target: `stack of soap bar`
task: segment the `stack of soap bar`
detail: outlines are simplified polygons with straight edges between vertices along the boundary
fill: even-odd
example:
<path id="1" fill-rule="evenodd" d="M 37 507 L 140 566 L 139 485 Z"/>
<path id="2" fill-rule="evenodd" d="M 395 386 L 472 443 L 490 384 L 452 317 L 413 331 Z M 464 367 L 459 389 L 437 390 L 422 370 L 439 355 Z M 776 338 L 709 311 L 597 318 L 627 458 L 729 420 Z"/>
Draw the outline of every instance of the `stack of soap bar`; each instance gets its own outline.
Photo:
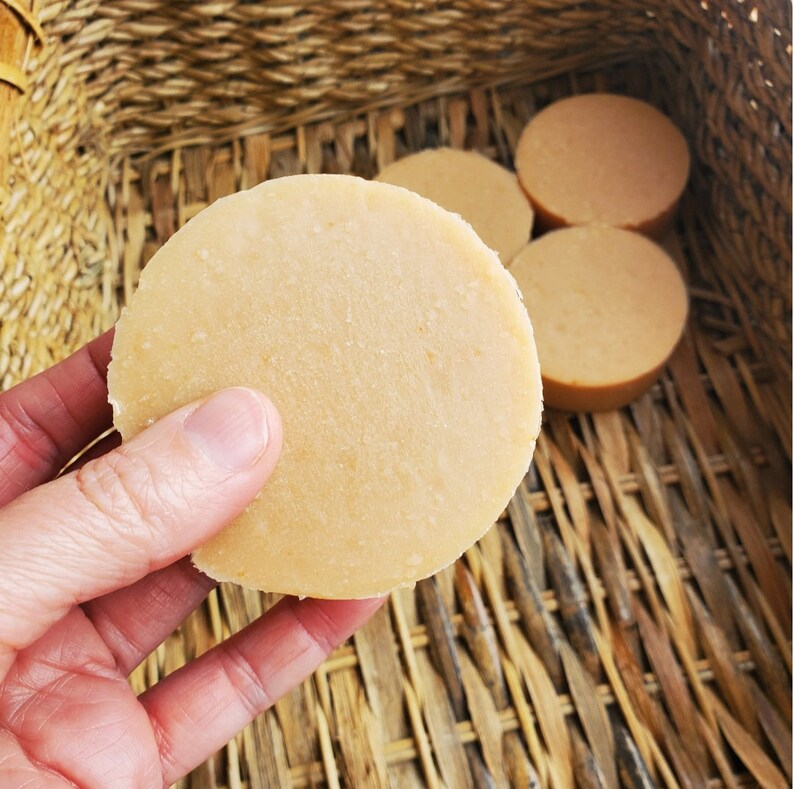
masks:
<path id="1" fill-rule="evenodd" d="M 676 208 L 687 181 L 690 162 L 686 140 L 669 119 L 649 104 L 629 97 L 609 94 L 583 94 L 555 102 L 533 117 L 523 131 L 516 149 L 515 164 L 519 180 L 531 200 L 541 229 L 598 223 L 634 230 L 659 238 L 671 228 Z"/>
<path id="2" fill-rule="evenodd" d="M 598 411 L 619 408 L 637 397 L 652 385 L 677 344 L 686 322 L 688 304 L 686 288 L 674 261 L 657 245 L 640 234 L 604 226 L 588 226 L 554 231 L 526 246 L 509 267 L 520 287 L 534 327 L 543 376 L 544 398 L 548 406 L 570 411 Z"/>
<path id="3" fill-rule="evenodd" d="M 475 152 L 442 148 L 423 151 L 403 158 L 383 169 L 376 179 L 406 188 L 431 200 L 446 209 L 458 214 L 469 223 L 489 248 L 496 250 L 505 266 L 529 240 L 533 221 L 533 212 L 513 173 Z"/>
<path id="4" fill-rule="evenodd" d="M 218 201 L 192 219 L 159 250 L 141 273 L 139 288 L 118 324 L 108 378 L 116 425 L 125 440 L 176 407 L 230 385 L 254 386 L 269 395 L 283 416 L 284 449 L 271 481 L 240 518 L 193 554 L 196 565 L 214 578 L 274 592 L 330 598 L 354 598 L 381 594 L 427 576 L 450 563 L 475 542 L 499 516 L 528 468 L 540 425 L 541 385 L 532 327 L 513 280 L 496 256 L 459 217 L 404 189 L 347 176 L 284 177 Z"/>

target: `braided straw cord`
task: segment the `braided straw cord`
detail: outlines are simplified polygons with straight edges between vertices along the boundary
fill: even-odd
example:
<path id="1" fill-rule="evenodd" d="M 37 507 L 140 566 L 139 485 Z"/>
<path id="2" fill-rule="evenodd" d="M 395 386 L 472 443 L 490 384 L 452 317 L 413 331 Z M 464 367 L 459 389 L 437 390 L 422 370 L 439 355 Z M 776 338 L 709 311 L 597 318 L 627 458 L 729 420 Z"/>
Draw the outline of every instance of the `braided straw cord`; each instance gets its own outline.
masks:
<path id="1" fill-rule="evenodd" d="M 551 100 L 576 92 L 610 90 L 646 98 L 673 116 L 693 146 L 694 172 L 675 234 L 665 242 L 686 274 L 693 306 L 686 337 L 654 389 L 621 412 L 570 417 L 548 411 L 533 467 L 499 523 L 453 567 L 392 597 L 388 606 L 314 675 L 184 781 L 183 787 L 392 786 L 785 786 L 791 784 L 791 147 L 790 8 L 774 2 L 568 2 L 564 0 L 423 2 L 239 3 L 169 4 L 131 1 L 50 3 L 41 14 L 48 41 L 28 56 L 29 92 L 20 98 L 10 142 L 0 232 L 0 373 L 5 387 L 64 355 L 114 320 L 146 261 L 173 232 L 215 198 L 273 177 L 300 172 L 342 172 L 368 176 L 404 153 L 438 145 L 475 148 L 508 166 L 523 123 Z M 132 674 L 131 683 L 139 692 L 258 616 L 273 597 L 224 585 Z"/>
<path id="2" fill-rule="evenodd" d="M 34 40 L 41 40 L 43 34 L 36 18 L 33 0 L 0 0 L 0 173 L 5 169 L 7 142 L 14 116 L 17 96 L 28 89 L 28 80 L 24 70 L 25 61 Z"/>

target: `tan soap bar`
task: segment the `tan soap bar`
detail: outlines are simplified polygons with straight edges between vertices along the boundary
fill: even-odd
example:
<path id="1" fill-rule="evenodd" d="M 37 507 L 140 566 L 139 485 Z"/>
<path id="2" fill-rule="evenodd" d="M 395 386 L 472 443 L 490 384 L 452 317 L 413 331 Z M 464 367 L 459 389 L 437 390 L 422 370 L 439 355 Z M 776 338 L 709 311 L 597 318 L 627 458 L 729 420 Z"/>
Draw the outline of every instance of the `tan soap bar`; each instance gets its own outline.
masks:
<path id="1" fill-rule="evenodd" d="M 515 155 L 515 164 L 519 179 L 535 208 L 538 224 L 543 228 L 599 223 L 636 230 L 660 239 L 672 226 L 676 208 L 687 182 L 690 164 L 689 151 L 684 137 L 669 118 L 647 103 L 624 96 L 597 93 L 578 95 L 555 102 L 534 116 L 521 134 Z"/>
<path id="2" fill-rule="evenodd" d="M 604 226 L 591 226 L 556 230 L 527 245 L 509 267 L 519 284 L 534 327 L 543 376 L 544 398 L 548 406 L 569 411 L 599 411 L 617 408 L 633 400 L 653 384 L 680 339 L 686 321 L 688 301 L 685 285 L 674 261 L 657 245 L 640 234 Z"/>
<path id="3" fill-rule="evenodd" d="M 517 181 L 515 174 L 475 152 L 444 148 L 423 151 L 407 156 L 384 168 L 376 180 L 404 187 L 434 201 L 444 208 L 458 214 L 471 225 L 486 245 L 498 253 L 505 266 L 529 240 L 533 221 L 533 212 Z"/>
<path id="4" fill-rule="evenodd" d="M 217 201 L 195 217 L 157 252 L 141 274 L 139 287 L 117 325 L 108 385 L 117 427 L 125 440 L 174 408 L 223 387 L 240 385 L 258 388 L 274 400 L 283 420 L 284 447 L 272 479 L 242 516 L 193 554 L 194 564 L 214 578 L 274 592 L 330 598 L 375 596 L 427 576 L 453 561 L 488 529 L 507 503 L 528 468 L 541 420 L 540 376 L 531 326 L 514 280 L 466 222 L 405 189 L 348 176 L 287 176 Z"/>

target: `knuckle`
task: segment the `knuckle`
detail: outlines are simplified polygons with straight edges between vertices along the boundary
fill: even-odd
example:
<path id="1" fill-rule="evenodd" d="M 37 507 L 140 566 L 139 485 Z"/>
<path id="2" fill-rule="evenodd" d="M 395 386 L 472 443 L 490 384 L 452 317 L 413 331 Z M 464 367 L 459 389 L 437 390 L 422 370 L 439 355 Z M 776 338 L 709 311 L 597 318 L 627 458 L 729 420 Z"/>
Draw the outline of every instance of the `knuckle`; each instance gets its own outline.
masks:
<path id="1" fill-rule="evenodd" d="M 111 526 L 116 538 L 121 538 L 132 545 L 144 544 L 151 549 L 153 539 L 167 549 L 171 530 L 168 526 L 172 520 L 180 500 L 180 491 L 173 489 L 173 482 L 165 475 L 159 474 L 144 456 L 130 457 L 123 451 L 110 453 L 79 469 L 75 475 L 75 483 L 80 498 L 97 517 Z"/>
<path id="2" fill-rule="evenodd" d="M 150 716 L 150 722 L 158 749 L 160 757 L 161 769 L 163 775 L 175 775 L 180 776 L 184 774 L 188 771 L 179 758 L 180 745 L 170 733 L 167 727 L 163 726 L 156 716 Z"/>
<path id="3" fill-rule="evenodd" d="M 57 461 L 59 454 L 59 447 L 55 441 L 19 403 L 13 404 L 0 398 L 0 455 L 4 460 L 10 456 L 18 462 L 31 469 L 45 468 Z"/>
<path id="4" fill-rule="evenodd" d="M 293 598 L 288 598 L 296 624 L 310 645 L 326 655 L 330 654 L 336 646 L 338 641 L 335 624 L 317 601 L 310 599 L 298 601 Z"/>
<path id="5" fill-rule="evenodd" d="M 219 648 L 223 657 L 219 662 L 222 673 L 225 678 L 237 701 L 247 716 L 251 719 L 272 705 L 275 700 L 268 688 L 267 680 L 242 650 L 238 648 L 233 638 L 221 643 Z"/>

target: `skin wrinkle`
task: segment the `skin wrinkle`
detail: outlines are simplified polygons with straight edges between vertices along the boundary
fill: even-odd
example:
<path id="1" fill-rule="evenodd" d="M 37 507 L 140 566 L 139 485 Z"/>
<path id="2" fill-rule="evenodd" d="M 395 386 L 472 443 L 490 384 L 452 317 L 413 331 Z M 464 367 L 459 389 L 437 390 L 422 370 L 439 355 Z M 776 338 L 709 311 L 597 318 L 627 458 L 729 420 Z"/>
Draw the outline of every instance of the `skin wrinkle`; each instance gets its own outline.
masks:
<path id="1" fill-rule="evenodd" d="M 74 475 L 74 483 L 83 500 L 94 509 L 102 521 L 113 527 L 113 532 L 106 540 L 118 554 L 120 540 L 131 547 L 133 555 L 141 554 L 145 557 L 153 553 L 175 555 L 179 553 L 173 541 L 174 531 L 170 524 L 177 516 L 171 502 L 195 500 L 207 490 L 198 474 L 191 469 L 189 482 L 184 480 L 186 470 L 180 476 L 180 489 L 173 488 L 173 481 L 157 482 L 161 476 L 156 466 L 151 465 L 145 453 L 137 453 L 132 458 L 121 452 L 114 455 L 112 461 L 109 455 L 76 471 Z M 96 546 L 103 554 L 108 548 L 101 541 L 95 541 Z M 150 560 L 144 574 L 152 572 L 155 568 Z M 121 577 L 118 585 L 125 585 L 130 579 Z M 140 470 L 141 464 L 148 468 L 144 475 Z"/>
<path id="2" fill-rule="evenodd" d="M 9 557 L 6 577 L 12 579 L 13 588 L 26 588 L 26 595 L 11 601 L 14 609 L 8 613 L 13 617 L 21 610 L 28 610 L 33 616 L 49 598 L 57 597 L 61 599 L 73 577 L 78 577 L 91 569 L 95 578 L 104 572 L 99 568 L 95 568 L 95 560 L 105 554 L 102 544 L 95 544 L 89 554 L 81 557 L 78 552 L 83 549 L 82 534 L 67 528 L 65 518 L 63 528 L 56 527 L 47 531 L 46 544 L 38 552 L 20 556 L 18 551 Z M 80 600 L 74 594 L 57 609 L 65 611 Z M 75 557 L 68 568 L 63 562 L 59 567 L 57 562 L 65 557 Z M 124 554 L 120 548 L 115 551 L 116 556 Z M 37 587 L 43 591 L 41 595 L 36 594 Z M 42 594 L 47 589 L 49 594 Z"/>
<path id="3" fill-rule="evenodd" d="M 42 465 L 51 465 L 58 456 L 59 449 L 53 438 L 34 421 L 20 404 L 13 404 L 21 413 L 14 413 L 8 403 L 0 399 L 0 446 L 5 445 L 4 450 L 0 456 L 0 463 L 5 467 L 10 457 L 18 458 L 18 465 L 23 465 L 35 470 Z M 26 488 L 20 484 L 21 491 Z"/>
<path id="4" fill-rule="evenodd" d="M 39 608 L 36 598 L 17 599 L 10 602 L 15 603 L 13 610 L 4 612 L 2 597 L 0 595 L 0 688 L 6 672 L 14 665 L 17 655 L 29 646 L 30 641 L 24 633 L 14 640 L 8 633 L 3 634 L 3 618 L 9 620 L 11 624 L 11 634 L 15 632 L 14 624 L 19 622 L 20 614 L 25 618 L 25 611 L 22 606 L 26 602 L 31 611 L 31 615 L 35 615 L 35 611 Z M 51 608 L 52 613 L 58 620 L 66 615 L 72 606 L 68 603 L 62 606 Z M 3 668 L 3 659 L 5 659 L 5 672 Z M 41 575 L 35 576 L 40 579 Z"/>
<path id="5" fill-rule="evenodd" d="M 195 460 L 183 465 L 181 473 L 172 477 L 161 474 L 158 466 L 151 463 L 146 447 L 136 447 L 135 451 L 121 451 L 107 455 L 77 470 L 73 478 L 81 495 L 109 524 L 127 527 L 118 529 L 118 536 L 127 539 L 126 531 L 139 537 L 146 551 L 151 551 L 155 539 L 160 553 L 174 553 L 171 522 L 178 516 L 174 509 L 174 503 L 207 499 L 209 488 L 206 471 L 202 475 L 195 466 Z M 191 452 L 172 436 L 173 453 L 185 456 L 190 459 Z M 208 519 L 216 508 L 208 501 L 202 508 L 202 518 Z M 219 470 L 213 486 L 223 484 L 230 475 Z M 141 523 L 148 527 L 145 536 L 140 530 Z M 223 510 L 223 502 L 219 502 L 216 507 Z M 160 448 L 156 454 L 163 454 Z"/>
<path id="6" fill-rule="evenodd" d="M 19 732 L 9 728 L 7 730 L 20 746 L 26 756 L 31 762 L 68 781 L 71 785 L 80 786 L 79 782 L 64 769 L 63 765 L 55 766 L 51 762 L 34 758 L 30 750 L 35 746 L 34 736 L 22 737 Z M 91 723 L 81 722 L 81 726 L 75 727 L 74 733 L 80 737 L 85 746 L 80 755 L 85 759 L 90 759 L 114 743 L 108 744 L 102 748 L 95 750 L 89 749 L 92 742 L 90 737 L 85 736 L 91 732 L 92 727 Z M 126 721 L 110 721 L 105 720 L 93 726 L 99 731 L 104 730 L 113 725 L 120 732 L 115 741 L 117 743 L 125 738 Z M 48 717 L 38 722 L 39 734 L 46 732 L 46 725 L 49 719 L 54 718 L 58 711 L 57 707 Z M 64 697 L 61 701 L 61 706 L 68 705 L 68 698 Z M 84 710 L 80 720 L 85 718 Z"/>
<path id="7" fill-rule="evenodd" d="M 329 638 L 323 634 L 322 629 L 309 628 L 306 623 L 306 617 L 303 613 L 303 607 L 295 605 L 295 598 L 289 598 L 290 611 L 295 621 L 301 628 L 303 633 L 310 641 L 313 646 L 328 654 L 335 648 L 336 635 L 334 623 L 317 602 L 313 600 L 309 602 L 313 615 L 321 620 L 324 628 L 333 635 Z"/>
<path id="8" fill-rule="evenodd" d="M 14 741 L 19 748 L 24 758 L 30 762 L 30 764 L 39 769 L 43 768 L 68 782 L 69 786 L 78 786 L 78 784 L 69 777 L 60 769 L 56 769 L 54 766 L 34 757 L 30 750 L 31 742 L 25 742 L 32 738 L 20 735 L 19 730 L 24 724 L 24 709 L 19 716 L 20 720 L 14 728 L 14 720 L 9 721 L 9 725 L 3 729 L 0 729 L 0 734 L 7 733 Z M 47 719 L 44 719 L 39 725 L 39 729 L 43 729 Z"/>
<path id="9" fill-rule="evenodd" d="M 56 620 L 62 618 L 79 600 L 80 595 L 73 595 L 60 606 L 53 606 L 49 600 L 62 597 L 69 585 L 70 579 L 92 571 L 94 580 L 101 572 L 95 568 L 95 560 L 102 557 L 106 549 L 100 544 L 96 544 L 96 551 L 87 552 L 83 533 L 65 527 L 48 530 L 46 551 L 34 551 L 24 557 L 11 557 L 12 561 L 6 571 L 0 574 L 11 579 L 11 585 L 15 588 L 24 587 L 27 591 L 25 596 L 7 597 L 13 608 L 4 612 L 3 597 L 0 597 L 0 654 L 5 650 L 16 652 L 27 647 L 30 642 L 24 638 L 11 637 L 8 633 L 3 634 L 3 619 L 21 624 L 30 617 L 35 617 L 42 607 L 47 607 Z M 63 565 L 58 564 L 59 556 L 80 556 L 81 551 L 89 555 L 80 557 L 79 563 L 72 565 L 65 576 Z M 47 590 L 48 595 L 36 595 L 36 589 Z M 121 549 L 114 545 L 114 552 L 116 556 L 122 553 Z M 135 556 L 140 555 L 140 550 L 135 550 Z M 63 519 L 64 527 L 68 519 Z"/>
<path id="10" fill-rule="evenodd" d="M 111 757 L 114 753 L 125 753 L 124 744 L 129 739 L 126 730 L 125 722 L 122 720 L 110 724 L 115 726 L 119 733 L 117 737 L 112 741 L 105 743 L 101 747 L 94 750 L 87 750 L 83 755 L 84 760 L 98 759 L 106 752 L 111 751 Z M 105 759 L 108 769 L 115 772 L 118 764 L 117 760 L 109 760 Z M 85 729 L 81 728 L 75 731 L 76 736 L 81 736 L 90 731 L 90 727 Z M 130 761 L 130 769 L 135 769 L 135 759 L 134 755 L 130 755 L 128 760 Z M 106 775 L 104 781 L 98 786 L 106 786 L 111 785 L 107 782 L 113 777 Z"/>
<path id="11" fill-rule="evenodd" d="M 30 779 L 31 783 L 21 784 L 20 788 L 27 786 L 35 787 L 35 789 L 41 789 L 41 772 L 47 772 L 47 778 L 59 781 L 57 785 L 53 784 L 48 780 L 45 788 L 53 786 L 57 789 L 81 789 L 77 784 L 59 771 L 54 769 L 49 765 L 42 763 L 35 759 L 27 751 L 25 747 L 13 733 L 6 729 L 0 729 L 0 745 L 4 736 L 11 740 L 27 763 L 36 772 Z M 13 752 L 9 752 L 8 757 L 13 758 Z M 0 769 L 3 762 L 0 758 Z"/>
<path id="12" fill-rule="evenodd" d="M 71 423 L 69 432 L 78 434 L 83 431 L 84 426 L 74 413 L 69 401 L 51 379 L 45 377 L 39 381 L 40 385 L 47 388 L 50 398 L 36 392 L 36 402 L 40 407 L 50 399 L 56 401 L 41 411 L 41 416 L 35 417 L 25 405 L 21 399 L 17 399 L 12 406 L 19 412 L 15 415 L 10 407 L 6 406 L 6 412 L 11 418 L 13 424 L 7 424 L 16 438 L 23 441 L 35 437 L 47 445 L 46 451 L 40 454 L 40 459 L 48 466 L 57 462 L 59 457 L 63 456 L 67 450 L 48 425 L 53 422 L 52 416 L 57 413 L 61 418 L 65 416 Z"/>
<path id="13" fill-rule="evenodd" d="M 76 660 L 65 661 L 54 658 L 34 660 L 32 668 L 39 670 L 32 676 L 31 666 L 16 666 L 9 678 L 18 686 L 7 700 L 7 705 L 10 709 L 9 720 L 11 724 L 17 723 L 18 729 L 29 706 L 39 703 L 39 694 L 60 698 L 64 697 L 63 688 L 75 678 L 96 679 L 115 682 L 119 680 L 118 672 L 114 670 L 115 662 L 108 651 L 102 660 L 83 658 L 82 664 Z M 91 651 L 102 651 L 103 646 L 98 643 L 93 645 Z"/>
<path id="14" fill-rule="evenodd" d="M 147 473 L 143 476 L 135 465 L 140 462 L 147 463 L 145 457 L 130 459 L 123 451 L 99 458 L 95 463 L 84 466 L 74 474 L 74 483 L 83 500 L 96 511 L 101 521 L 106 521 L 115 527 L 113 538 L 120 537 L 126 540 L 132 533 L 136 538 L 156 536 L 163 531 L 163 519 L 158 517 L 153 525 L 150 519 L 155 519 L 158 507 L 168 501 L 155 492 L 146 489 L 154 469 L 147 468 Z M 141 523 L 148 527 L 146 535 L 136 534 Z"/>
<path id="15" fill-rule="evenodd" d="M 149 718 L 159 755 L 162 775 L 184 775 L 190 768 L 181 761 L 176 755 L 177 751 L 172 739 L 167 731 L 156 717 L 150 715 Z M 171 782 L 164 781 L 164 787 Z"/>
<path id="16" fill-rule="evenodd" d="M 53 378 L 45 374 L 37 376 L 27 384 L 37 405 L 54 400 L 55 404 L 45 408 L 39 416 L 35 416 L 24 404 L 14 389 L 7 394 L 16 396 L 0 399 L 0 447 L 7 443 L 6 451 L 0 454 L 0 466 L 7 470 L 8 456 L 13 455 L 19 456 L 22 464 L 38 473 L 48 468 L 56 472 L 78 451 L 80 447 L 67 446 L 64 439 L 59 439 L 50 425 L 58 424 L 58 431 L 66 435 L 77 436 L 84 435 L 89 427 L 94 427 L 90 419 L 81 419 L 77 416 L 81 409 L 95 400 L 98 393 L 104 399 L 107 361 L 100 356 L 95 343 L 87 346 L 77 354 L 87 361 L 87 379 L 79 388 L 68 391 L 73 379 L 70 375 L 67 386 L 59 387 Z M 67 418 L 70 423 L 66 429 L 55 416 Z M 22 492 L 31 486 L 15 483 Z M 69 361 L 76 367 L 77 361 L 72 357 Z M 43 386 L 49 397 L 39 391 Z M 95 415 L 95 409 L 88 409 L 88 413 Z M 13 480 L 16 475 L 9 474 L 7 478 Z M 45 443 L 44 449 L 38 446 L 39 442 Z M 72 396 L 76 393 L 77 397 L 72 403 Z"/>
<path id="17" fill-rule="evenodd" d="M 20 742 L 31 740 L 31 736 L 24 736 L 20 733 L 28 728 L 33 728 L 33 734 L 37 736 L 46 730 L 47 723 L 59 713 L 65 702 L 61 689 L 67 684 L 64 677 L 59 677 L 54 679 L 39 691 L 35 690 L 8 715 L 8 730 L 12 732 Z M 54 699 L 55 703 L 44 715 L 37 714 L 35 693 L 44 692 Z M 33 717 L 32 725 L 27 722 Z"/>
<path id="18" fill-rule="evenodd" d="M 266 677 L 247 657 L 234 641 L 226 641 L 220 645 L 221 654 L 216 662 L 237 698 L 252 718 L 274 704 L 274 695 L 268 691 Z M 243 677 L 242 683 L 237 679 L 238 675 Z"/>
<path id="19" fill-rule="evenodd" d="M 177 578 L 171 577 L 168 585 L 158 582 L 154 583 L 148 591 L 149 607 L 158 609 L 166 614 L 177 600 L 175 595 L 183 593 L 181 587 L 176 584 Z M 197 582 L 203 581 L 207 593 L 219 583 L 196 570 L 188 561 L 183 560 L 170 566 L 182 576 L 178 580 L 184 580 L 184 586 L 187 588 Z"/>
<path id="20" fill-rule="evenodd" d="M 148 588 L 140 589 L 142 582 L 115 593 L 84 604 L 83 610 L 114 656 L 120 671 L 126 676 L 163 640 L 158 634 L 152 637 L 151 633 L 170 633 L 182 620 L 187 610 L 193 611 L 217 583 L 194 568 L 189 559 L 183 559 L 157 572 L 149 579 Z M 128 604 L 133 597 L 138 598 L 135 605 Z"/>
<path id="21" fill-rule="evenodd" d="M 151 623 L 157 615 L 156 610 L 161 612 L 160 618 L 164 624 L 170 619 L 170 613 L 176 604 L 185 598 L 186 593 L 199 584 L 201 595 L 197 597 L 196 606 L 208 594 L 210 590 L 216 587 L 219 583 L 197 571 L 191 572 L 194 568 L 186 562 L 181 562 L 180 567 L 180 573 L 185 577 L 185 592 L 180 586 L 175 590 L 176 585 L 172 577 L 169 584 L 157 584 L 154 588 L 154 594 L 150 590 L 150 595 L 158 599 L 152 600 L 148 606 L 151 612 L 147 611 L 147 622 Z"/>
<path id="22" fill-rule="evenodd" d="M 139 726 L 145 717 L 135 721 L 135 707 L 125 703 L 126 714 L 120 718 L 108 718 L 107 710 L 119 693 L 130 693 L 125 679 L 113 668 L 114 661 L 98 634 L 90 628 L 86 630 L 86 639 L 80 645 L 70 644 L 71 635 L 81 623 L 89 624 L 79 609 L 73 609 L 73 621 L 62 621 L 55 632 L 57 639 L 48 644 L 43 656 L 34 653 L 29 665 L 17 666 L 7 680 L 27 689 L 24 698 L 16 699 L 17 709 L 3 712 L 7 728 L 25 748 L 27 754 L 34 756 L 37 736 L 44 744 L 48 740 L 39 736 L 47 731 L 50 719 L 57 726 L 57 711 L 63 706 L 68 711 L 78 698 L 78 708 L 70 712 L 78 715 L 73 732 L 76 742 L 82 743 L 81 749 L 70 757 L 73 763 L 81 763 L 112 744 L 106 742 L 101 749 L 89 752 L 96 738 L 84 736 L 94 727 L 98 733 L 109 732 L 114 737 L 127 737 L 131 727 Z M 38 758 L 35 763 L 47 764 L 54 770 L 52 758 Z M 57 773 L 71 779 L 75 777 L 61 765 Z M 129 764 L 128 774 L 137 773 L 134 758 Z M 105 782 L 97 783 L 92 779 L 92 786 L 107 786 L 118 785 Z M 40 674 L 35 682 L 37 669 L 43 669 L 45 676 Z M 7 694 L 2 702 L 11 707 Z M 47 700 L 42 708 L 41 699 Z"/>
<path id="23" fill-rule="evenodd" d="M 123 651 L 131 655 L 139 654 L 143 649 L 143 644 L 138 642 L 137 637 L 134 631 L 136 627 L 123 627 L 121 623 L 121 619 L 114 620 L 106 616 L 103 620 L 103 629 L 108 630 L 117 636 L 115 640 L 117 643 L 125 645 Z M 111 649 L 110 651 L 113 655 L 115 666 L 122 674 L 128 674 L 132 669 L 127 669 L 127 665 L 130 661 L 125 661 L 124 656 Z M 86 613 L 86 614 L 96 629 L 96 621 Z M 101 634 L 102 640 L 107 640 L 108 634 Z"/>
<path id="24" fill-rule="evenodd" d="M 6 635 L 0 638 L 0 656 L 15 656 L 28 647 L 31 642 L 24 636 L 14 642 Z M 43 598 L 39 604 L 36 598 L 26 598 L 25 600 L 17 599 L 13 610 L 6 613 L 6 617 L 13 623 L 20 618 L 20 614 L 24 615 L 24 611 L 19 611 L 23 603 L 27 603 L 33 617 L 44 603 Z M 50 557 L 49 555 L 40 561 L 42 572 L 36 572 L 37 566 L 27 568 L 39 582 L 51 580 L 53 586 L 58 579 L 62 580 L 61 576 L 53 573 L 52 578 L 48 579 L 45 571 L 51 564 L 47 561 Z M 77 598 L 58 607 L 48 606 L 52 616 L 56 621 L 63 619 L 77 603 Z M 2 620 L 3 616 L 2 603 L 0 598 L 0 634 L 2 630 Z M 4 673 L 0 671 L 0 678 Z M 13 657 L 10 666 L 14 663 Z M 17 585 L 21 579 L 17 579 Z"/>
<path id="25" fill-rule="evenodd" d="M 56 549 L 41 557 L 34 554 L 26 559 L 27 565 L 20 565 L 15 568 L 16 572 L 40 582 L 47 581 L 46 588 L 58 590 L 58 584 L 65 583 L 62 574 L 53 571 L 52 557 L 59 555 Z M 23 599 L 18 598 L 14 599 L 14 608 L 4 615 L 12 624 L 20 619 L 20 607 L 27 604 L 32 616 L 46 603 L 44 599 L 28 596 Z M 10 665 L 13 665 L 16 655 L 28 647 L 29 643 L 24 637 L 11 640 L 7 634 L 0 637 L 0 656 L 4 655 L 10 658 Z M 79 601 L 76 595 L 70 602 L 58 607 L 49 607 L 56 621 L 66 615 Z M 0 597 L 0 635 L 2 631 L 3 608 Z M 71 546 L 75 544 L 71 534 L 65 532 L 62 536 L 68 539 Z M 83 568 L 72 568 L 75 574 L 83 571 Z M 85 570 L 92 566 L 86 559 Z M 14 585 L 18 585 L 24 579 L 18 578 Z M 37 584 L 28 584 L 35 591 Z M 33 564 L 34 559 L 38 560 Z"/>
<path id="26" fill-rule="evenodd" d="M 62 441 L 58 440 L 52 431 L 48 427 L 48 422 L 52 422 L 51 415 L 56 414 L 67 417 L 71 424 L 68 432 L 72 434 L 78 434 L 83 431 L 84 425 L 76 415 L 77 409 L 73 409 L 68 398 L 64 395 L 51 379 L 44 377 L 41 385 L 47 387 L 54 402 L 47 409 L 42 411 L 42 416 L 36 419 L 26 412 L 27 416 L 35 427 L 48 437 L 54 446 L 58 455 L 63 455 L 66 451 Z M 43 393 L 37 393 L 37 400 L 43 405 L 48 399 Z M 18 406 L 24 410 L 24 405 L 20 399 Z"/>

